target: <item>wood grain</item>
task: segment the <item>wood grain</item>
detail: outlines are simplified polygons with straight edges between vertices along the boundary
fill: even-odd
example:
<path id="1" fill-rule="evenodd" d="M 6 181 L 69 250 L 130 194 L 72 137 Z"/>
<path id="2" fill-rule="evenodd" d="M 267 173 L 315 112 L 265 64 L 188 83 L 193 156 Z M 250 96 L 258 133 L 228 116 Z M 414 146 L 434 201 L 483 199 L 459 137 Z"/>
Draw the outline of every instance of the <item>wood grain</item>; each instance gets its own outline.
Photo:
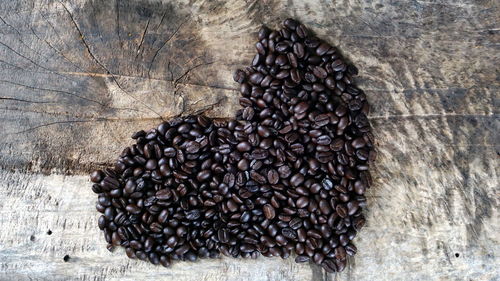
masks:
<path id="1" fill-rule="evenodd" d="M 75 0 L 71 1 L 16 0 L 0 2 L 0 127 L 3 132 L 0 145 L 0 280 L 280 280 L 499 280 L 500 227 L 499 222 L 499 91 L 500 13 L 497 1 L 326 1 L 322 0 L 136 1 Z M 233 259 L 208 260 L 195 263 L 177 263 L 170 270 L 127 259 L 122 250 L 109 253 L 97 228 L 96 196 L 92 194 L 86 174 L 92 169 L 109 165 L 124 146 L 131 143 L 129 137 L 133 131 L 154 126 L 161 120 L 177 115 L 203 112 L 214 117 L 231 117 L 238 106 L 237 84 L 232 81 L 232 71 L 248 64 L 253 56 L 256 31 L 262 23 L 275 28 L 286 16 L 300 19 L 320 37 L 337 46 L 361 70 L 357 82 L 366 92 L 373 109 L 370 118 L 377 138 L 378 160 L 372 170 L 376 185 L 369 191 L 368 224 L 355 240 L 359 251 L 344 273 L 328 276 L 317 268 L 280 259 L 237 260 Z"/>

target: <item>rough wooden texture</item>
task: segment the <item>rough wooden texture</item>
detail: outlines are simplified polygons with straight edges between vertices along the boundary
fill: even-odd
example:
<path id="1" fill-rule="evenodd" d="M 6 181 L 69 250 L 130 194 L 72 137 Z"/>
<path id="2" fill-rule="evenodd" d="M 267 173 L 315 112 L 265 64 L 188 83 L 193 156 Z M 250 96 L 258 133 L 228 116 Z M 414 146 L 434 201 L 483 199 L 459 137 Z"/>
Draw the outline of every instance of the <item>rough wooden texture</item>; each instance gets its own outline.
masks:
<path id="1" fill-rule="evenodd" d="M 0 280 L 208 280 L 499 280 L 500 227 L 499 222 L 499 117 L 498 113 L 500 13 L 496 0 L 376 1 L 273 0 L 193 1 L 66 1 L 0 0 L 0 185 Z M 322 38 L 339 47 L 361 70 L 358 82 L 366 92 L 373 108 L 370 118 L 376 134 L 379 157 L 373 172 L 375 186 L 369 191 L 368 225 L 355 240 L 359 252 L 343 274 L 327 275 L 317 268 L 280 259 L 236 260 L 227 258 L 190 263 L 177 263 L 169 269 L 127 259 L 122 250 L 109 253 L 96 225 L 98 216 L 86 174 L 92 169 L 111 163 L 123 146 L 131 143 L 129 137 L 134 130 L 150 127 L 174 115 L 203 112 L 211 116 L 230 117 L 238 107 L 236 85 L 232 80 L 232 71 L 249 63 L 254 53 L 255 32 L 263 22 L 274 28 L 285 17 L 298 18 Z"/>

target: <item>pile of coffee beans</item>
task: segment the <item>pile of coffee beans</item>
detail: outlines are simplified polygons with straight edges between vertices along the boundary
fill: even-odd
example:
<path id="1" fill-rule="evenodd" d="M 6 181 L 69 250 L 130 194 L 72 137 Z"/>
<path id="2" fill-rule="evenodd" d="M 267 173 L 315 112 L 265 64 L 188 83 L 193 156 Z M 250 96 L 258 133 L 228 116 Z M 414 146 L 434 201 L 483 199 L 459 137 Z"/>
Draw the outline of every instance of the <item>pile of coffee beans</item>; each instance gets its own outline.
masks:
<path id="1" fill-rule="evenodd" d="M 104 214 L 97 220 L 109 247 L 124 246 L 128 256 L 167 266 L 174 260 L 194 261 L 199 258 L 216 258 L 221 254 L 233 257 L 255 258 L 259 256 L 287 258 L 294 253 L 296 262 L 312 262 L 323 267 L 328 273 L 345 269 L 347 257 L 355 254 L 357 250 L 352 241 L 365 222 L 361 209 L 366 205 L 365 192 L 372 180 L 368 171 L 369 163 L 374 160 L 373 139 L 367 117 L 369 107 L 364 92 L 353 84 L 353 77 L 359 71 L 343 59 L 337 49 L 309 34 L 303 25 L 292 19 L 286 19 L 280 32 L 263 27 L 258 34 L 259 40 L 255 45 L 257 52 L 250 67 L 235 72 L 234 80 L 240 84 L 242 110 L 237 111 L 235 120 L 213 120 L 201 115 L 181 117 L 163 123 L 148 132 L 140 131 L 132 136 L 137 142 L 123 151 L 114 167 L 92 173 L 93 191 L 99 194 L 96 210 Z"/>

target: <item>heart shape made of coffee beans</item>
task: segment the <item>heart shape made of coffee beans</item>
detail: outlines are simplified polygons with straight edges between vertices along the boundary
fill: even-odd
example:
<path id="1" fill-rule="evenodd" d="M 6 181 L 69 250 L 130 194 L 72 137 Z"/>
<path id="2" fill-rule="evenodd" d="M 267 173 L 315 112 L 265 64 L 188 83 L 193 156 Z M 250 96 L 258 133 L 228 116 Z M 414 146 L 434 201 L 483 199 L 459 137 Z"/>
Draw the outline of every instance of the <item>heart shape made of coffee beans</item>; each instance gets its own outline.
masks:
<path id="1" fill-rule="evenodd" d="M 202 115 L 181 117 L 162 123 L 155 129 L 137 132 L 132 137 L 137 142 L 123 151 L 113 167 L 91 173 L 92 190 L 98 194 L 97 210 L 102 213 L 98 222 L 110 250 L 115 246 L 124 246 L 129 257 L 169 266 L 174 259 L 194 261 L 200 258 L 218 258 L 220 254 L 233 257 L 256 258 L 260 255 L 286 258 L 295 253 L 295 262 L 312 262 L 321 266 L 328 272 L 343 271 L 347 257 L 355 254 L 357 250 L 351 241 L 366 222 L 361 210 L 366 204 L 365 190 L 372 184 L 368 164 L 374 160 L 373 139 L 367 117 L 369 106 L 364 92 L 353 84 L 353 77 L 359 71 L 343 59 L 337 49 L 309 34 L 304 25 L 292 19 L 286 19 L 280 31 L 272 31 L 264 26 L 258 33 L 257 52 L 251 66 L 234 74 L 234 80 L 240 84 L 242 110 L 237 111 L 235 120 L 213 120 Z"/>

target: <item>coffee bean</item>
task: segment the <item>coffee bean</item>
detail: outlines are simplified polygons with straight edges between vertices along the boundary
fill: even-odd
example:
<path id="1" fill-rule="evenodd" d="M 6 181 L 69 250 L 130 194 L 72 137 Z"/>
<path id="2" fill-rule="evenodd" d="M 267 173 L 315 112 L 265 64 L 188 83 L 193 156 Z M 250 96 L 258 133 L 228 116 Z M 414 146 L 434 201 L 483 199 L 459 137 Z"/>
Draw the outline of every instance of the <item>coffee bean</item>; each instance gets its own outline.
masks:
<path id="1" fill-rule="evenodd" d="M 249 161 L 246 159 L 242 159 L 238 162 L 237 166 L 239 170 L 244 171 L 248 170 L 250 167 Z"/>
<path id="2" fill-rule="evenodd" d="M 300 255 L 296 257 L 295 260 L 296 263 L 300 263 L 309 262 L 310 259 L 309 256 L 304 255 Z"/>
<path id="3" fill-rule="evenodd" d="M 261 149 L 254 149 L 251 155 L 252 155 L 253 159 L 259 160 L 260 159 L 265 159 L 267 158 L 269 154 L 267 150 Z"/>
<path id="4" fill-rule="evenodd" d="M 200 143 L 199 143 L 195 141 L 189 141 L 186 146 L 186 152 L 192 154 L 196 153 L 200 150 L 201 146 Z"/>
<path id="5" fill-rule="evenodd" d="M 211 176 L 212 175 L 210 170 L 207 169 L 205 170 L 200 171 L 197 175 L 197 179 L 199 182 L 203 182 L 209 179 Z"/>
<path id="6" fill-rule="evenodd" d="M 299 198 L 298 198 L 296 202 L 296 204 L 297 208 L 304 208 L 308 206 L 309 202 L 309 198 L 304 196 L 303 196 Z"/>
<path id="7" fill-rule="evenodd" d="M 317 47 L 316 52 L 316 54 L 319 56 L 321 56 L 325 54 L 331 47 L 326 43 L 322 43 Z"/>
<path id="8" fill-rule="evenodd" d="M 331 142 L 330 147 L 333 151 L 339 151 L 343 149 L 344 145 L 344 140 L 340 138 L 336 138 Z"/>
<path id="9" fill-rule="evenodd" d="M 328 74 L 326 70 L 323 68 L 319 66 L 315 66 L 317 67 L 314 67 L 313 72 L 314 75 L 319 78 L 322 79 L 326 78 Z"/>
<path id="10" fill-rule="evenodd" d="M 276 214 L 275 211 L 275 210 L 272 205 L 268 204 L 267 204 L 263 206 L 263 212 L 266 218 L 266 219 L 270 220 L 274 218 Z"/>
<path id="11" fill-rule="evenodd" d="M 99 171 L 96 171 L 92 172 L 91 176 L 90 177 L 91 181 L 95 183 L 99 183 L 102 179 L 103 181 L 104 176 L 105 176 L 103 172 L 98 170 Z"/>
<path id="12" fill-rule="evenodd" d="M 302 102 L 300 103 L 294 107 L 294 112 L 298 114 L 304 113 L 309 108 L 309 104 L 306 102 Z"/>
<path id="13" fill-rule="evenodd" d="M 291 67 L 295 69 L 297 69 L 298 66 L 299 68 L 299 64 L 297 56 L 292 52 L 289 52 L 287 55 L 288 61 Z"/>
<path id="14" fill-rule="evenodd" d="M 354 182 L 354 190 L 356 194 L 363 195 L 366 189 L 365 184 L 360 180 L 358 180 Z"/>
<path id="15" fill-rule="evenodd" d="M 288 178 L 291 174 L 292 171 L 291 171 L 290 167 L 285 165 L 286 166 L 282 166 L 278 168 L 278 172 L 281 178 Z"/>
<path id="16" fill-rule="evenodd" d="M 151 159 L 147 161 L 145 167 L 149 170 L 153 170 L 157 168 L 157 161 L 153 159 Z"/>
<path id="17" fill-rule="evenodd" d="M 345 260 L 346 256 L 346 252 L 344 247 L 342 246 L 337 246 L 339 247 L 335 248 L 334 253 L 335 257 L 339 260 Z"/>
<path id="18" fill-rule="evenodd" d="M 304 176 L 302 174 L 298 173 L 294 175 L 290 178 L 290 184 L 291 182 L 292 186 L 296 187 L 303 183 L 304 181 Z"/>
<path id="19" fill-rule="evenodd" d="M 249 80 L 252 84 L 257 85 L 259 85 L 262 81 L 264 78 L 264 77 L 261 73 L 257 72 L 255 72 L 249 76 Z"/>
<path id="20" fill-rule="evenodd" d="M 321 264 L 323 268 L 324 268 L 326 272 L 332 273 L 337 272 L 337 267 L 333 259 L 325 259 L 322 264 Z"/>
<path id="21" fill-rule="evenodd" d="M 257 53 L 254 57 L 253 61 L 252 62 L 252 66 L 258 66 L 263 59 L 263 56 L 259 53 Z"/>
<path id="22" fill-rule="evenodd" d="M 345 246 L 345 250 L 348 255 L 353 256 L 356 254 L 357 250 L 357 249 L 354 244 L 349 244 Z"/>
<path id="23" fill-rule="evenodd" d="M 300 228 L 303 224 L 302 219 L 298 218 L 296 218 L 292 219 L 289 223 L 289 225 L 292 229 L 296 230 Z"/>
<path id="24" fill-rule="evenodd" d="M 352 201 L 347 204 L 348 211 L 348 215 L 352 216 L 353 215 L 355 214 L 359 207 L 359 203 L 356 201 Z"/>
<path id="25" fill-rule="evenodd" d="M 279 174 L 276 170 L 272 169 L 271 168 L 268 172 L 267 177 L 269 183 L 272 184 L 277 184 L 279 180 Z"/>
<path id="26" fill-rule="evenodd" d="M 264 39 L 267 38 L 270 32 L 270 31 L 267 27 L 263 26 L 259 29 L 258 34 L 258 39 L 259 41 Z"/>
<path id="27" fill-rule="evenodd" d="M 193 210 L 186 212 L 186 219 L 188 220 L 192 220 L 190 221 L 196 220 L 200 218 L 201 214 L 199 210 L 195 209 L 196 210 Z"/>
<path id="28" fill-rule="evenodd" d="M 327 146 L 325 145 L 329 145 L 331 143 L 331 139 L 330 137 L 326 135 L 323 135 L 317 138 L 317 144 Z"/>
<path id="29" fill-rule="evenodd" d="M 319 265 L 321 265 L 325 257 L 324 254 L 318 252 L 314 254 L 313 258 L 313 262 Z"/>
<path id="30" fill-rule="evenodd" d="M 314 125 L 317 127 L 322 127 L 329 124 L 331 117 L 326 114 L 318 114 L 314 119 Z"/>
<path id="31" fill-rule="evenodd" d="M 263 55 L 267 54 L 266 53 L 264 45 L 260 42 L 257 42 L 255 45 L 255 47 L 258 52 L 258 54 Z"/>
<path id="32" fill-rule="evenodd" d="M 364 147 L 365 145 L 366 144 L 364 139 L 362 138 L 357 138 L 353 140 L 351 144 L 353 148 L 358 149 Z"/>
<path id="33" fill-rule="evenodd" d="M 295 68 L 290 71 L 290 75 L 293 82 L 298 83 L 296 84 L 300 83 L 302 78 L 301 77 L 300 71 L 297 69 Z"/>
<path id="34" fill-rule="evenodd" d="M 345 206 L 341 204 L 339 204 L 338 206 L 337 204 L 336 210 L 337 214 L 341 217 L 344 218 L 348 215 L 348 211 L 346 207 L 347 206 Z"/>
<path id="35" fill-rule="evenodd" d="M 233 80 L 238 83 L 240 83 L 240 84 L 244 82 L 246 78 L 246 73 L 242 70 L 239 69 L 235 71 L 233 75 Z"/>
<path id="36" fill-rule="evenodd" d="M 283 23 L 283 25 L 291 30 L 295 30 L 298 26 L 299 24 L 298 22 L 294 20 L 289 18 L 290 19 L 286 19 Z"/>
<path id="37" fill-rule="evenodd" d="M 279 42 L 281 43 L 277 43 L 275 47 L 275 50 L 280 53 L 284 53 L 288 50 L 289 46 L 286 42 Z"/>
<path id="38" fill-rule="evenodd" d="M 332 90 L 335 89 L 336 85 L 335 80 L 334 78 L 329 76 L 325 80 L 325 85 L 327 88 Z"/>
<path id="39" fill-rule="evenodd" d="M 297 234 L 296 231 L 291 228 L 283 228 L 281 232 L 284 237 L 291 239 L 295 239 L 297 238 Z"/>
<path id="40" fill-rule="evenodd" d="M 366 221 L 363 217 L 359 217 L 355 219 L 353 223 L 354 228 L 358 231 L 363 227 L 366 222 Z"/>
<path id="41" fill-rule="evenodd" d="M 134 204 L 129 204 L 131 205 L 127 205 L 125 209 L 130 213 L 135 214 L 140 214 L 142 210 L 138 206 Z"/>

